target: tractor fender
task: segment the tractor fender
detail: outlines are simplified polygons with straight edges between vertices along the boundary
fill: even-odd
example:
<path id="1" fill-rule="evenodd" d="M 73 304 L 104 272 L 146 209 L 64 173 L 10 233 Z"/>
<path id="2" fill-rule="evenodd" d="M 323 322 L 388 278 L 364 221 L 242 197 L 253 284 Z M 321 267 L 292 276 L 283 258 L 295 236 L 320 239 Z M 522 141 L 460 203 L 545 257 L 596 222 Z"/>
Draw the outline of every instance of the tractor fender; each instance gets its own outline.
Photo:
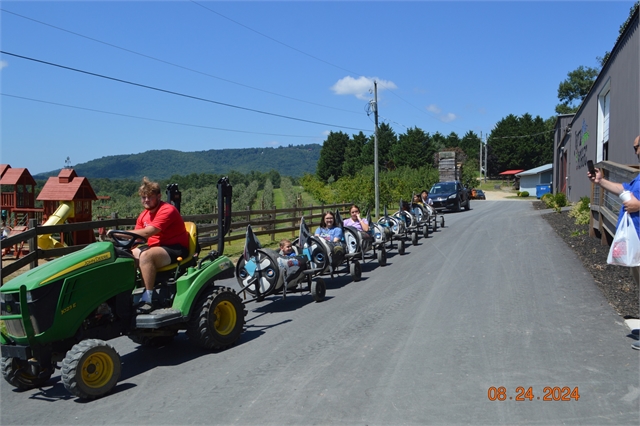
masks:
<path id="1" fill-rule="evenodd" d="M 233 278 L 235 268 L 232 261 L 227 256 L 222 256 L 212 261 L 204 264 L 199 268 L 189 268 L 187 272 L 176 281 L 176 295 L 173 302 L 172 308 L 180 311 L 183 317 L 189 317 L 193 306 L 205 289 L 214 285 L 215 281 Z"/>

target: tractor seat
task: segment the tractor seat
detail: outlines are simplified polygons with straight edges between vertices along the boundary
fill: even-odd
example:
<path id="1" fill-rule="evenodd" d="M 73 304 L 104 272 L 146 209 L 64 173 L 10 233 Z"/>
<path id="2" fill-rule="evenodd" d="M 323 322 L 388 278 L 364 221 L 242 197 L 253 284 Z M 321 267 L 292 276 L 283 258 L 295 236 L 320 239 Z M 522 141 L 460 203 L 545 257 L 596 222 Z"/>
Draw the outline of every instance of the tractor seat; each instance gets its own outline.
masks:
<path id="1" fill-rule="evenodd" d="M 198 240 L 197 235 L 197 228 L 195 223 L 191 222 L 185 222 L 185 227 L 189 236 L 189 255 L 183 259 L 179 262 L 173 263 L 158 269 L 157 272 L 163 272 L 172 270 L 189 262 L 193 259 L 197 249 L 197 244 Z"/>

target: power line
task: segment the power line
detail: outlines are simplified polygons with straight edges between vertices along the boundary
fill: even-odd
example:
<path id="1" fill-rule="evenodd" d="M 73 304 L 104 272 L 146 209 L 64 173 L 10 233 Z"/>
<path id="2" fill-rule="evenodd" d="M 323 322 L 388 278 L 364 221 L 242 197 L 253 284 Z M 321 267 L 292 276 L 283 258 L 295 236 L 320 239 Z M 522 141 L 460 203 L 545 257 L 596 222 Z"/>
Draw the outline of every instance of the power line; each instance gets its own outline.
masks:
<path id="1" fill-rule="evenodd" d="M 95 109 L 70 105 L 54 102 L 36 99 L 4 93 L 0 93 L 0 95 L 20 99 L 41 103 L 88 111 L 112 115 L 124 117 L 157 122 L 184 126 L 216 130 L 231 132 L 262 135 L 298 138 L 317 138 L 318 136 L 295 135 L 271 133 L 257 132 L 208 126 L 184 123 L 138 116 L 131 115 Z"/>
<path id="2" fill-rule="evenodd" d="M 146 85 L 95 73 L 53 63 L 0 50 L 0 53 L 39 63 L 89 75 L 126 84 L 144 88 L 160 92 L 174 95 L 186 98 L 238 109 L 271 116 L 292 120 L 325 126 L 362 131 L 367 131 L 369 130 L 320 122 L 282 115 L 226 103 L 181 93 Z"/>
<path id="3" fill-rule="evenodd" d="M 272 41 L 297 52 L 316 60 L 323 63 L 336 68 L 362 77 L 363 74 L 352 71 L 317 57 L 303 51 L 278 40 L 241 23 L 230 18 L 193 0 L 189 0 L 194 4 L 203 8 L 231 22 L 257 34 Z"/>
<path id="4" fill-rule="evenodd" d="M 553 132 L 556 130 L 554 129 L 533 134 L 516 136 L 511 136 L 495 137 L 489 136 L 489 139 L 511 139 L 526 138 L 540 135 Z"/>
<path id="5" fill-rule="evenodd" d="M 0 7 L 0 11 L 14 15 L 55 29 L 61 31 L 98 43 L 117 49 L 152 60 L 188 71 L 229 83 L 268 94 L 299 102 L 324 108 L 356 114 L 361 114 L 358 112 L 316 103 L 284 95 L 255 87 L 217 76 L 187 67 L 148 55 L 94 38 L 72 31 L 38 20 L 13 12 Z"/>

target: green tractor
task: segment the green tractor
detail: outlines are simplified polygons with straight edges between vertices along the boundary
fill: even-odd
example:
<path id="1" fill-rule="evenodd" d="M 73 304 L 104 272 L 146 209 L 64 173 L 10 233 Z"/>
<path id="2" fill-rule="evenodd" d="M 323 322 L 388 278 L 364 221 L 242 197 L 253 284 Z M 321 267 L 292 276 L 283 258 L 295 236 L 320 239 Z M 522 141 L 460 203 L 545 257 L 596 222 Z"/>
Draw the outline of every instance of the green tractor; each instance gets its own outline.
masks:
<path id="1" fill-rule="evenodd" d="M 231 200 L 232 189 L 226 177 L 218 181 L 218 249 L 199 259 L 197 234 L 195 224 L 185 223 L 190 235 L 190 256 L 160 270 L 156 279 L 155 292 L 160 307 L 147 314 L 137 314 L 134 305 L 142 294 L 142 285 L 131 252 L 133 245 L 141 243 L 137 235 L 115 230 L 110 232 L 113 242 L 96 242 L 78 251 L 42 265 L 13 279 L 0 288 L 0 319 L 4 321 L 7 332 L 0 335 L 2 374 L 5 380 L 18 389 L 24 390 L 43 386 L 61 361 L 61 380 L 69 392 L 82 399 L 93 399 L 109 393 L 119 380 L 121 369 L 120 357 L 108 340 L 125 335 L 140 345 L 159 346 L 169 343 L 180 330 L 185 330 L 190 340 L 207 349 L 220 350 L 233 345 L 239 338 L 244 329 L 246 311 L 243 301 L 233 289 L 216 285 L 216 281 L 234 277 L 234 266 L 231 260 L 223 255 L 224 237 L 230 226 Z M 175 185 L 170 185 L 166 193 L 179 210 L 180 193 Z"/>

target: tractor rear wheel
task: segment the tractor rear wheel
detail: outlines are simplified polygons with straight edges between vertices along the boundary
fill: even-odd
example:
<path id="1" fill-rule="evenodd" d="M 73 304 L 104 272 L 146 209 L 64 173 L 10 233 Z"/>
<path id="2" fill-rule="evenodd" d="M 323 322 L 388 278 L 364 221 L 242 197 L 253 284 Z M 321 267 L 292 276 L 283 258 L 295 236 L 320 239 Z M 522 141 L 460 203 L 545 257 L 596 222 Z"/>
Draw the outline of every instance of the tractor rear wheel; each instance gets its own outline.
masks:
<path id="1" fill-rule="evenodd" d="M 93 399 L 109 393 L 116 385 L 121 373 L 121 364 L 119 355 L 113 346 L 104 341 L 96 339 L 87 339 L 76 344 L 68 351 L 62 363 L 62 380 L 65 387 L 72 394 L 82 399 Z"/>
<path id="2" fill-rule="evenodd" d="M 205 290 L 193 308 L 191 317 L 187 329 L 187 335 L 191 340 L 203 348 L 219 350 L 231 346 L 239 339 L 244 327 L 246 311 L 242 299 L 230 288 L 212 286 Z"/>
<path id="3" fill-rule="evenodd" d="M 36 375 L 31 371 L 27 361 L 22 360 L 10 357 L 2 357 L 1 362 L 2 375 L 6 381 L 19 390 L 27 390 L 40 387 L 48 381 L 52 374 L 54 368 L 52 366 Z"/>

